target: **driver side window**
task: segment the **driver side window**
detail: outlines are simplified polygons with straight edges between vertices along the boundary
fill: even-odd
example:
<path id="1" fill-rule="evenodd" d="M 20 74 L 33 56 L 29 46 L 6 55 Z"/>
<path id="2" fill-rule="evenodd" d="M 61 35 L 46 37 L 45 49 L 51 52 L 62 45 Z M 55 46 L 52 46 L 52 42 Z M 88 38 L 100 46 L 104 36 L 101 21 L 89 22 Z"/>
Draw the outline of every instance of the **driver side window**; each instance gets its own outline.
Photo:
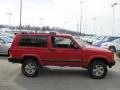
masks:
<path id="1" fill-rule="evenodd" d="M 73 43 L 69 38 L 61 37 L 52 37 L 52 44 L 53 48 L 73 48 L 74 44 Z"/>

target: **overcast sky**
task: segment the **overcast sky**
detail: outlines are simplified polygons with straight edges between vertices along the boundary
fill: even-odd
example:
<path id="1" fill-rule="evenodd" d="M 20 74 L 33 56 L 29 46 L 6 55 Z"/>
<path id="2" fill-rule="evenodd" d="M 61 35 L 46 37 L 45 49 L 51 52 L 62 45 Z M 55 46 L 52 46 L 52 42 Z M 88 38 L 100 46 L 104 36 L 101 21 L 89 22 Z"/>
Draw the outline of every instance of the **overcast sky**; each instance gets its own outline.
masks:
<path id="1" fill-rule="evenodd" d="M 22 25 L 28 25 L 28 24 L 32 25 L 41 26 L 41 22 L 40 18 L 44 18 L 43 19 L 42 25 L 54 27 L 59 27 L 75 31 L 77 31 L 77 22 L 79 25 L 80 20 L 81 12 L 80 0 L 23 0 L 23 8 L 22 21 Z M 82 28 L 82 32 L 91 33 L 101 35 L 111 35 L 112 29 L 112 7 L 109 6 L 116 2 L 120 3 L 120 1 L 118 0 L 82 0 L 83 2 L 83 17 Z M 9 12 L 13 14 L 11 17 L 11 25 L 19 25 L 19 10 L 20 0 L 0 0 L 0 24 L 8 24 L 8 15 L 5 14 L 8 12 Z M 119 35 L 120 31 L 120 4 L 117 4 L 115 8 L 115 25 L 114 35 Z M 94 22 L 94 17 L 96 18 L 95 23 Z"/>

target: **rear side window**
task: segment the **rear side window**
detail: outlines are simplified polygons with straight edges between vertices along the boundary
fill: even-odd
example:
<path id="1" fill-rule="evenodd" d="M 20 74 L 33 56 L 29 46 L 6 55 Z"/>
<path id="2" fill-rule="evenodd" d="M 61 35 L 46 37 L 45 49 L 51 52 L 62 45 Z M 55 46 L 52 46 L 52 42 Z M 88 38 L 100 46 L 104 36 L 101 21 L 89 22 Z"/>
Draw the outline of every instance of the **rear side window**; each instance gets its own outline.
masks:
<path id="1" fill-rule="evenodd" d="M 48 37 L 46 36 L 22 36 L 20 41 L 19 46 L 24 46 L 37 47 L 47 47 L 47 45 Z"/>

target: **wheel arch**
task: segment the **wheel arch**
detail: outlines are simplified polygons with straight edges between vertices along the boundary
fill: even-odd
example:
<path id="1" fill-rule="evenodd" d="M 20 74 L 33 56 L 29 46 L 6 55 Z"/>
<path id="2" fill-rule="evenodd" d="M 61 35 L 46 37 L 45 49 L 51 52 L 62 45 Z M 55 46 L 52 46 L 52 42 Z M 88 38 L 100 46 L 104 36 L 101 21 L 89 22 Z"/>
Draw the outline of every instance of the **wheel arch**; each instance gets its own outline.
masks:
<path id="1" fill-rule="evenodd" d="M 26 55 L 22 57 L 22 59 L 21 63 L 22 63 L 28 59 L 32 59 L 36 61 L 42 66 L 43 64 L 41 60 L 39 60 L 41 59 L 36 56 Z"/>
<path id="2" fill-rule="evenodd" d="M 100 61 L 104 62 L 108 67 L 109 65 L 108 60 L 104 57 L 94 57 L 96 58 L 92 58 L 89 63 L 87 67 L 89 67 L 89 65 L 95 61 Z"/>

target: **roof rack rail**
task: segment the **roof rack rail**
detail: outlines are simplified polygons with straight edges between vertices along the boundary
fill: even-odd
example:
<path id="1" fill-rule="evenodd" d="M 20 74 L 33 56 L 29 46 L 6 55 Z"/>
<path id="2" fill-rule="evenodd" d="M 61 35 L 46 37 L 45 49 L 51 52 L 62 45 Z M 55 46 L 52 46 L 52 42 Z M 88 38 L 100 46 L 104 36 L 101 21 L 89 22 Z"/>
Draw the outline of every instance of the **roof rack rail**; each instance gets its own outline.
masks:
<path id="1" fill-rule="evenodd" d="M 21 34 L 29 34 L 26 32 L 21 32 Z"/>
<path id="2" fill-rule="evenodd" d="M 54 34 L 54 35 L 58 33 L 56 32 L 52 31 L 54 32 L 50 32 L 50 34 Z"/>

